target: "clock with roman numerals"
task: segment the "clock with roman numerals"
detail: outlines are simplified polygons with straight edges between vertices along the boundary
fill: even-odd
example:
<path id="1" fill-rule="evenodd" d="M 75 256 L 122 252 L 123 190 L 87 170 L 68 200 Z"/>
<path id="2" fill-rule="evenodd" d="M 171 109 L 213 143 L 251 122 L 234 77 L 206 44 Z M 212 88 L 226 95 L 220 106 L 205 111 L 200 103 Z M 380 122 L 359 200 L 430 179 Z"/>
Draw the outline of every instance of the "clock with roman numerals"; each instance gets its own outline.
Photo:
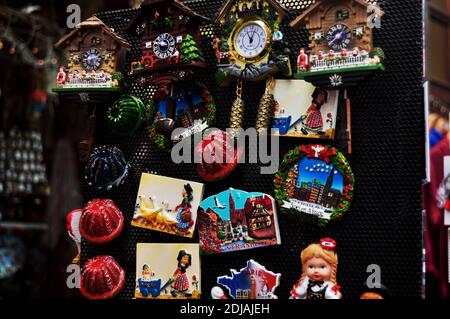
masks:
<path id="1" fill-rule="evenodd" d="M 85 70 L 92 71 L 97 70 L 100 66 L 102 62 L 102 59 L 100 51 L 96 48 L 92 48 L 87 51 L 83 54 L 82 60 L 83 66 Z"/>
<path id="2" fill-rule="evenodd" d="M 352 30 L 347 26 L 340 23 L 338 23 L 331 26 L 328 30 L 326 36 L 326 40 L 330 49 L 336 50 L 336 51 L 348 48 L 353 38 L 352 34 Z"/>
<path id="3" fill-rule="evenodd" d="M 160 59 L 165 59 L 169 58 L 174 55 L 174 54 L 176 50 L 176 43 L 175 39 L 171 34 L 167 33 L 163 33 L 156 38 L 153 43 L 153 50 L 155 55 Z"/>

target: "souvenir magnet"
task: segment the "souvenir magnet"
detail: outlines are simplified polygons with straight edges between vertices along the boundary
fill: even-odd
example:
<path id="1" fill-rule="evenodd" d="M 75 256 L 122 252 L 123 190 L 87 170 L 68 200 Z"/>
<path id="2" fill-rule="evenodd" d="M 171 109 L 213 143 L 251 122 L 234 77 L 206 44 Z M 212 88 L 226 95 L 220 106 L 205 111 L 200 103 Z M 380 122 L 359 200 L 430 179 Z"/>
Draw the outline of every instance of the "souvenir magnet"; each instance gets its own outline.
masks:
<path id="1" fill-rule="evenodd" d="M 302 275 L 291 291 L 291 295 L 290 299 L 308 299 L 312 300 L 333 299 L 342 299 L 342 295 L 340 291 L 341 286 L 337 285 L 336 279 L 338 267 L 338 256 L 335 251 L 336 247 L 336 242 L 330 238 L 324 238 L 317 244 L 311 244 L 301 252 Z"/>
<path id="2" fill-rule="evenodd" d="M 83 211 L 80 209 L 72 211 L 67 215 L 66 222 L 66 227 L 69 235 L 71 239 L 75 242 L 77 249 L 77 256 L 73 259 L 72 263 L 75 264 L 79 264 L 80 262 L 81 246 L 81 239 L 82 237 L 80 231 L 80 221 L 82 213 L 82 212 Z"/>
<path id="3" fill-rule="evenodd" d="M 302 145 L 290 151 L 283 159 L 280 170 L 275 176 L 275 197 L 280 205 L 282 212 L 298 216 L 304 220 L 316 222 L 321 226 L 326 226 L 331 221 L 340 220 L 349 208 L 352 200 L 354 187 L 354 176 L 349 164 L 344 155 L 333 147 L 320 145 Z"/>
<path id="4" fill-rule="evenodd" d="M 231 272 L 232 276 L 222 276 L 217 279 L 217 283 L 227 289 L 229 296 L 233 299 L 278 299 L 274 292 L 280 283 L 281 274 L 270 271 L 263 266 L 253 260 L 249 260 L 246 266 L 239 271 L 232 269 Z M 220 287 L 214 287 L 212 290 L 212 295 L 213 299 L 226 299 L 225 295 L 222 295 Z"/>
<path id="5" fill-rule="evenodd" d="M 200 243 L 202 253 L 207 254 L 223 253 L 269 246 L 278 245 L 281 243 L 279 231 L 276 207 L 274 199 L 270 196 L 266 194 L 257 192 L 251 193 L 239 190 L 230 189 L 208 198 L 201 202 L 198 212 L 198 219 Z"/>
<path id="6" fill-rule="evenodd" d="M 203 195 L 204 185 L 199 183 L 149 174 L 143 173 L 141 179 L 136 202 L 134 215 L 131 224 L 133 226 L 190 238 L 193 236 L 195 225 L 197 218 L 197 209 Z"/>
<path id="7" fill-rule="evenodd" d="M 139 299 L 199 299 L 201 295 L 199 244 L 137 244 L 136 263 L 136 284 L 135 297 Z"/>
<path id="8" fill-rule="evenodd" d="M 122 213 L 112 200 L 106 199 L 94 199 L 85 206 L 81 215 L 79 223 L 79 228 L 81 236 L 88 241 L 95 244 L 105 244 L 110 242 L 119 236 L 122 231 L 124 224 L 124 217 Z"/>
<path id="9" fill-rule="evenodd" d="M 82 295 L 89 299 L 107 299 L 116 296 L 121 290 L 125 282 L 125 272 L 113 257 L 109 256 L 97 256 L 87 261 L 82 267 L 80 285 L 80 291 Z"/>

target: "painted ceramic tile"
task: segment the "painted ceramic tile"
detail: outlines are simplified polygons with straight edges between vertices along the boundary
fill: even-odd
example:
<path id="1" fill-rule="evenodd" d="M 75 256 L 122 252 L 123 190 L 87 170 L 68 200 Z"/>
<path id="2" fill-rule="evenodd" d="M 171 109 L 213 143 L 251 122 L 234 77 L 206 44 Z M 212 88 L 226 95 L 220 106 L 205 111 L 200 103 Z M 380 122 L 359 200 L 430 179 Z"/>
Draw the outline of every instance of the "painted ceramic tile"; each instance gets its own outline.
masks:
<path id="1" fill-rule="evenodd" d="M 135 297 L 139 299 L 200 299 L 201 293 L 199 244 L 148 244 L 141 243 L 137 244 L 136 261 L 136 282 Z"/>
<path id="2" fill-rule="evenodd" d="M 149 174 L 143 173 L 141 179 L 136 202 L 134 215 L 131 224 L 134 226 L 186 237 L 192 237 L 195 227 L 197 211 L 200 202 L 203 196 L 204 185 L 199 183 Z"/>

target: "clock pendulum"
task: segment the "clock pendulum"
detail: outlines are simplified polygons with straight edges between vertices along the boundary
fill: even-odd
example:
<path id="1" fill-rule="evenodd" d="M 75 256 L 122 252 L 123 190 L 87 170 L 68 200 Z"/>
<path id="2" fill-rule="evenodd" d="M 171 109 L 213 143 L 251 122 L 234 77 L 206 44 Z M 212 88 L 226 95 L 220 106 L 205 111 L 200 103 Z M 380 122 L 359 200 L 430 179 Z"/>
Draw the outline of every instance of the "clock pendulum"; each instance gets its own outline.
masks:
<path id="1" fill-rule="evenodd" d="M 275 81 L 271 75 L 266 82 L 266 87 L 265 92 L 262 97 L 260 101 L 257 118 L 256 123 L 256 129 L 258 133 L 262 133 L 269 128 L 271 120 L 274 114 L 275 99 L 273 93 L 272 94 Z"/>
<path id="2" fill-rule="evenodd" d="M 242 127 L 243 121 L 243 115 L 245 110 L 245 106 L 244 102 L 242 98 L 243 86 L 243 81 L 242 79 L 238 79 L 238 81 L 236 93 L 236 99 L 233 103 L 231 110 L 230 122 L 231 134 L 233 138 L 237 137 L 239 131 Z"/>

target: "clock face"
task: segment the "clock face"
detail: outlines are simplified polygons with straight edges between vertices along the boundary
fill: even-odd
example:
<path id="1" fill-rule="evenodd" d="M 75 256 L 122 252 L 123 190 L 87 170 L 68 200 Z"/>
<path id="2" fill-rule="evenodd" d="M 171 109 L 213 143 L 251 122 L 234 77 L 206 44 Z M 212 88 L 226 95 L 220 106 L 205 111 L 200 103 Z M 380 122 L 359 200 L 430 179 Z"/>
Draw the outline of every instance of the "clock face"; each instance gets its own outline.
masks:
<path id="1" fill-rule="evenodd" d="M 243 57 L 247 59 L 251 59 L 257 57 L 265 50 L 268 39 L 268 34 L 265 27 L 264 27 L 263 23 L 253 22 L 249 22 L 251 23 L 244 24 L 237 32 L 235 36 L 235 48 L 238 54 Z"/>
<path id="2" fill-rule="evenodd" d="M 85 69 L 91 71 L 97 70 L 100 66 L 102 61 L 101 55 L 98 49 L 90 49 L 83 54 L 82 62 Z"/>
<path id="3" fill-rule="evenodd" d="M 334 24 L 328 31 L 326 37 L 327 42 L 330 49 L 337 50 L 341 50 L 347 48 L 350 44 L 352 40 L 352 32 L 346 25 L 342 24 Z"/>
<path id="4" fill-rule="evenodd" d="M 161 59 L 166 59 L 170 57 L 175 53 L 176 45 L 175 38 L 171 35 L 167 33 L 166 33 L 159 35 L 154 41 L 153 46 L 153 50 L 156 56 Z"/>

